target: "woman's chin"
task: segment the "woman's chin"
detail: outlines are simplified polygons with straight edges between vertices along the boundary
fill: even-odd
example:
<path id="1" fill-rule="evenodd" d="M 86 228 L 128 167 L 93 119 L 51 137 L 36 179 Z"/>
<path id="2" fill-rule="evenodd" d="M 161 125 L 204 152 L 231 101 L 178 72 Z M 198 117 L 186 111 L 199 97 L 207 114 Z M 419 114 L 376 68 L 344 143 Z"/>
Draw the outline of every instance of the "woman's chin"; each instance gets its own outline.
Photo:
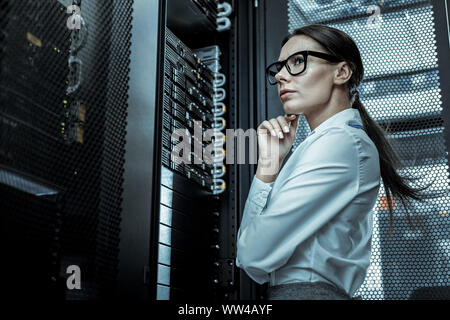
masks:
<path id="1" fill-rule="evenodd" d="M 293 103 L 293 101 L 289 101 L 288 99 L 283 105 L 284 110 L 286 114 L 299 114 L 301 113 L 301 109 L 298 104 Z"/>

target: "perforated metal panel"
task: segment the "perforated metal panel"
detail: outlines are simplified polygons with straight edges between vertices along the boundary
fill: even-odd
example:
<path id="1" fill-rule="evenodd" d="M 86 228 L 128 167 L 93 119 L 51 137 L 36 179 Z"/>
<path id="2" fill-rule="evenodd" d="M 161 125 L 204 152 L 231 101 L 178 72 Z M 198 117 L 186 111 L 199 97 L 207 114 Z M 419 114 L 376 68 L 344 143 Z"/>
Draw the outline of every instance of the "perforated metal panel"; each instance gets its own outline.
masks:
<path id="1" fill-rule="evenodd" d="M 354 1 L 290 0 L 288 8 L 289 32 L 299 27 L 313 23 L 325 24 L 348 33 L 355 41 L 360 49 L 365 70 L 365 77 L 359 89 L 362 102 L 371 117 L 385 129 L 389 140 L 404 164 L 398 171 L 399 175 L 419 178 L 414 187 L 424 186 L 435 180 L 431 187 L 425 191 L 426 199 L 422 202 L 411 200 L 408 210 L 413 216 L 415 230 L 410 229 L 405 216 L 406 212 L 400 201 L 396 202 L 394 208 L 394 231 L 391 238 L 387 237 L 389 225 L 389 217 L 384 188 L 381 184 L 379 197 L 374 209 L 374 228 L 371 263 L 364 283 L 356 295 L 364 299 L 443 299 L 449 297 L 450 285 L 450 275 L 449 258 L 450 254 L 449 217 L 450 200 L 447 155 L 443 133 L 445 121 L 442 117 L 442 106 L 433 9 L 431 1 L 410 0 L 388 1 Z M 293 148 L 298 146 L 311 131 L 303 115 L 300 119 L 298 135 Z M 377 7 L 367 11 L 372 4 Z"/>
<path id="2" fill-rule="evenodd" d="M 3 260 L 12 279 L 11 288 L 34 296 L 38 290 L 48 289 L 49 294 L 68 299 L 104 297 L 113 294 L 117 269 L 121 210 L 130 44 L 132 1 L 101 1 L 89 0 L 65 1 L 51 0 L 38 2 L 29 0 L 12 1 L 0 0 L 0 25 L 0 88 L 0 193 L 2 228 L 2 246 L 9 249 Z M 78 265 L 81 270 L 81 290 L 68 290 L 66 286 L 68 265 Z M 81 8 L 82 23 L 79 29 L 68 29 L 66 5 L 75 4 Z M 32 273 L 30 282 L 24 274 L 26 270 Z"/>

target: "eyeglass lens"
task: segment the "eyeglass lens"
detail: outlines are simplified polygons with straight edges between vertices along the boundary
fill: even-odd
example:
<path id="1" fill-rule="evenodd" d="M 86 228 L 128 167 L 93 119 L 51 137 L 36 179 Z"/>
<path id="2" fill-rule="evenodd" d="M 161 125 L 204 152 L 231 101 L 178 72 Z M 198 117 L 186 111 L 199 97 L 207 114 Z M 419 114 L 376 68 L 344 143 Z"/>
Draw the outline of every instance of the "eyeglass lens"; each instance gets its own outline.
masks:
<path id="1" fill-rule="evenodd" d="M 305 70 L 305 59 L 303 55 L 304 54 L 299 53 L 299 54 L 294 55 L 289 58 L 286 64 L 287 64 L 288 71 L 291 75 L 295 75 L 299 74 Z M 276 63 L 269 68 L 268 73 L 269 81 L 271 84 L 275 84 L 277 82 L 275 78 L 275 75 L 285 66 L 280 63 Z"/>

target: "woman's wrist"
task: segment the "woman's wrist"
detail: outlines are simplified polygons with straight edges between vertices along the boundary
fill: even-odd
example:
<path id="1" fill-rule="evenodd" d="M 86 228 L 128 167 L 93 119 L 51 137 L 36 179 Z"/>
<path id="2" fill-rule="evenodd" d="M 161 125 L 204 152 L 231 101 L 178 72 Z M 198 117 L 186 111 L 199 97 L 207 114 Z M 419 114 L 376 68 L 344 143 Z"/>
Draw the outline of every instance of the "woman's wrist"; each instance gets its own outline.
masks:
<path id="1" fill-rule="evenodd" d="M 266 183 L 270 183 L 276 180 L 276 178 L 278 175 L 283 159 L 258 158 L 258 164 L 255 176 L 260 180 Z"/>

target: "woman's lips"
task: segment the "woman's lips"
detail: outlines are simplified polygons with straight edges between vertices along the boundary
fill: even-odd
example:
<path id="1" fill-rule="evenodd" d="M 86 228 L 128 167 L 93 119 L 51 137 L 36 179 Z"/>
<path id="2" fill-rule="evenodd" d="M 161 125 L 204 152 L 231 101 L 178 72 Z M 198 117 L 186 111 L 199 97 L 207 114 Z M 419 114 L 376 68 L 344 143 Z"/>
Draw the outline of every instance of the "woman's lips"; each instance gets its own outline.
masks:
<path id="1" fill-rule="evenodd" d="M 284 100 L 291 95 L 295 93 L 294 91 L 287 91 L 289 92 L 284 92 L 284 93 L 280 95 L 281 100 Z"/>

